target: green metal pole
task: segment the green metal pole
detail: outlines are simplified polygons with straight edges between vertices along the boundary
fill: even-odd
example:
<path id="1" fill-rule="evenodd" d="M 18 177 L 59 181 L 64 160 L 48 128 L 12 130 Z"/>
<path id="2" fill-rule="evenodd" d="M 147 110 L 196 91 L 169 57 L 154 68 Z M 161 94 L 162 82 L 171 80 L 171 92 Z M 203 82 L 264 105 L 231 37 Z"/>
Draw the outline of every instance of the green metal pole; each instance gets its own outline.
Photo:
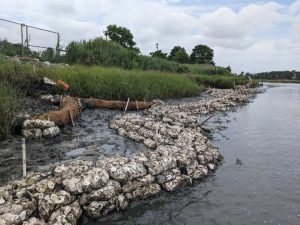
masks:
<path id="1" fill-rule="evenodd" d="M 56 52 L 56 54 L 57 58 L 60 54 L 59 48 L 60 46 L 60 35 L 61 34 L 57 33 L 57 39 Z"/>
<path id="2" fill-rule="evenodd" d="M 23 32 L 23 28 L 24 24 L 21 24 L 21 46 L 22 44 L 21 49 L 21 54 L 23 57 L 24 53 L 24 45 Z"/>
<path id="3" fill-rule="evenodd" d="M 28 50 L 29 47 L 29 38 L 28 31 L 28 27 L 26 24 L 25 28 L 26 28 L 25 32 L 26 30 L 26 46 Z"/>

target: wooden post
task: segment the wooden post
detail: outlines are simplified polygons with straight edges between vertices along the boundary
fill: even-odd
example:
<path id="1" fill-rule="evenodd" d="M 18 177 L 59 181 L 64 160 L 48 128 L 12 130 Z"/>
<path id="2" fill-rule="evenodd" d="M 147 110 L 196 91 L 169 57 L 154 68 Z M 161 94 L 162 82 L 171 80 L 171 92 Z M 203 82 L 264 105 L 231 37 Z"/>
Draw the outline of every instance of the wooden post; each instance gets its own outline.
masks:
<path id="1" fill-rule="evenodd" d="M 77 99 L 78 107 L 80 113 L 81 111 L 81 104 L 79 99 Z"/>
<path id="2" fill-rule="evenodd" d="M 236 89 L 235 80 L 234 81 L 234 85 L 233 83 L 234 89 Z"/>
<path id="3" fill-rule="evenodd" d="M 131 98 L 128 98 L 124 112 L 124 115 L 126 113 L 130 99 Z"/>
<path id="4" fill-rule="evenodd" d="M 23 172 L 23 177 L 26 177 L 26 143 L 25 138 L 22 138 L 22 156 Z"/>
<path id="5" fill-rule="evenodd" d="M 73 128 L 75 126 L 72 114 L 70 110 L 68 110 L 69 115 L 71 119 L 72 124 Z"/>
<path id="6" fill-rule="evenodd" d="M 136 106 L 137 110 L 139 110 L 138 103 L 137 99 L 136 101 Z"/>
<path id="7" fill-rule="evenodd" d="M 60 97 L 60 103 L 59 107 L 61 108 L 63 104 L 63 98 L 61 94 Z"/>
<path id="8" fill-rule="evenodd" d="M 156 126 L 154 139 L 156 143 L 157 146 L 158 142 L 158 138 L 159 130 L 160 122 L 156 123 Z"/>
<path id="9" fill-rule="evenodd" d="M 36 75 L 35 67 L 36 66 L 32 65 L 34 75 L 35 73 Z"/>

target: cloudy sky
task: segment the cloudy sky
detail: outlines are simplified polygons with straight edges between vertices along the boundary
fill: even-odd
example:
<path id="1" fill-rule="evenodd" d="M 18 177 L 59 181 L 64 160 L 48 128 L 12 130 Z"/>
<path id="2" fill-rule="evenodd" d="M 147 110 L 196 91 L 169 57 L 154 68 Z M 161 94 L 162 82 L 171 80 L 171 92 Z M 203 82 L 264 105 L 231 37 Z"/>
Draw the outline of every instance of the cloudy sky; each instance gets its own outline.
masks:
<path id="1" fill-rule="evenodd" d="M 206 44 L 215 50 L 215 62 L 222 66 L 231 66 L 234 72 L 258 72 L 272 70 L 300 70 L 300 0 L 293 1 L 289 0 L 276 0 L 272 1 L 264 0 L 151 0 L 70 0 L 66 1 L 58 0 L 0 0 L 0 18 L 7 19 L 60 32 L 62 36 L 62 40 L 65 45 L 72 40 L 77 40 L 102 36 L 106 26 L 110 24 L 115 24 L 129 28 L 132 32 L 137 43 L 143 54 L 147 54 L 155 49 L 155 43 L 159 43 L 159 48 L 166 52 L 176 45 L 184 46 L 189 53 L 196 44 Z M 6 38 L 13 42 L 19 42 L 20 36 L 18 26 L 4 23 L 0 21 L 0 38 Z M 55 36 L 30 30 L 31 44 L 55 46 Z"/>

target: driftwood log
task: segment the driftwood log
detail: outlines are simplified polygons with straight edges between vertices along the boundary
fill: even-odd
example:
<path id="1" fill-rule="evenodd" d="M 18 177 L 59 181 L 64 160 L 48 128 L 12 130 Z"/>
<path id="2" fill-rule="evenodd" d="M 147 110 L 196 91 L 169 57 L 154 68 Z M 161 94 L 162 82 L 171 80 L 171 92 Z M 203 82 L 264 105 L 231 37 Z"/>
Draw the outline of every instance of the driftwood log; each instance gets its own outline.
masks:
<path id="1" fill-rule="evenodd" d="M 125 109 L 125 107 L 127 103 L 127 101 L 112 101 L 99 99 L 91 98 L 89 99 L 84 99 L 84 102 L 88 104 L 90 107 L 95 108 L 99 108 L 118 109 Z M 137 110 L 146 109 L 150 108 L 152 104 L 151 102 L 146 102 L 132 101 L 128 103 L 127 110 Z"/>

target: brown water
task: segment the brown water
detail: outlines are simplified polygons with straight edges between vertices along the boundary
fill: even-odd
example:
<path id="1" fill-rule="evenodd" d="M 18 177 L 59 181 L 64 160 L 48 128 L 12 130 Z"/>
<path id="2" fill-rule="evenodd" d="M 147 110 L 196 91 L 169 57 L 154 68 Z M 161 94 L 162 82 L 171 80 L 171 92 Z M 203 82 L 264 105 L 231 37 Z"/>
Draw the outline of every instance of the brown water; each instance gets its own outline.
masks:
<path id="1" fill-rule="evenodd" d="M 88 225 L 117 224 L 181 224 L 221 225 L 242 224 L 278 224 L 300 225 L 300 84 L 277 84 L 272 87 L 268 88 L 266 92 L 257 96 L 253 102 L 227 114 L 216 116 L 214 120 L 208 125 L 215 128 L 214 136 L 215 146 L 219 147 L 224 157 L 224 161 L 215 174 L 204 182 L 187 186 L 174 193 L 164 193 L 157 198 L 133 203 L 123 212 L 115 213 L 96 221 L 90 221 Z M 237 159 L 241 159 L 242 165 L 235 164 Z M 228 129 L 223 129 L 225 124 Z"/>

